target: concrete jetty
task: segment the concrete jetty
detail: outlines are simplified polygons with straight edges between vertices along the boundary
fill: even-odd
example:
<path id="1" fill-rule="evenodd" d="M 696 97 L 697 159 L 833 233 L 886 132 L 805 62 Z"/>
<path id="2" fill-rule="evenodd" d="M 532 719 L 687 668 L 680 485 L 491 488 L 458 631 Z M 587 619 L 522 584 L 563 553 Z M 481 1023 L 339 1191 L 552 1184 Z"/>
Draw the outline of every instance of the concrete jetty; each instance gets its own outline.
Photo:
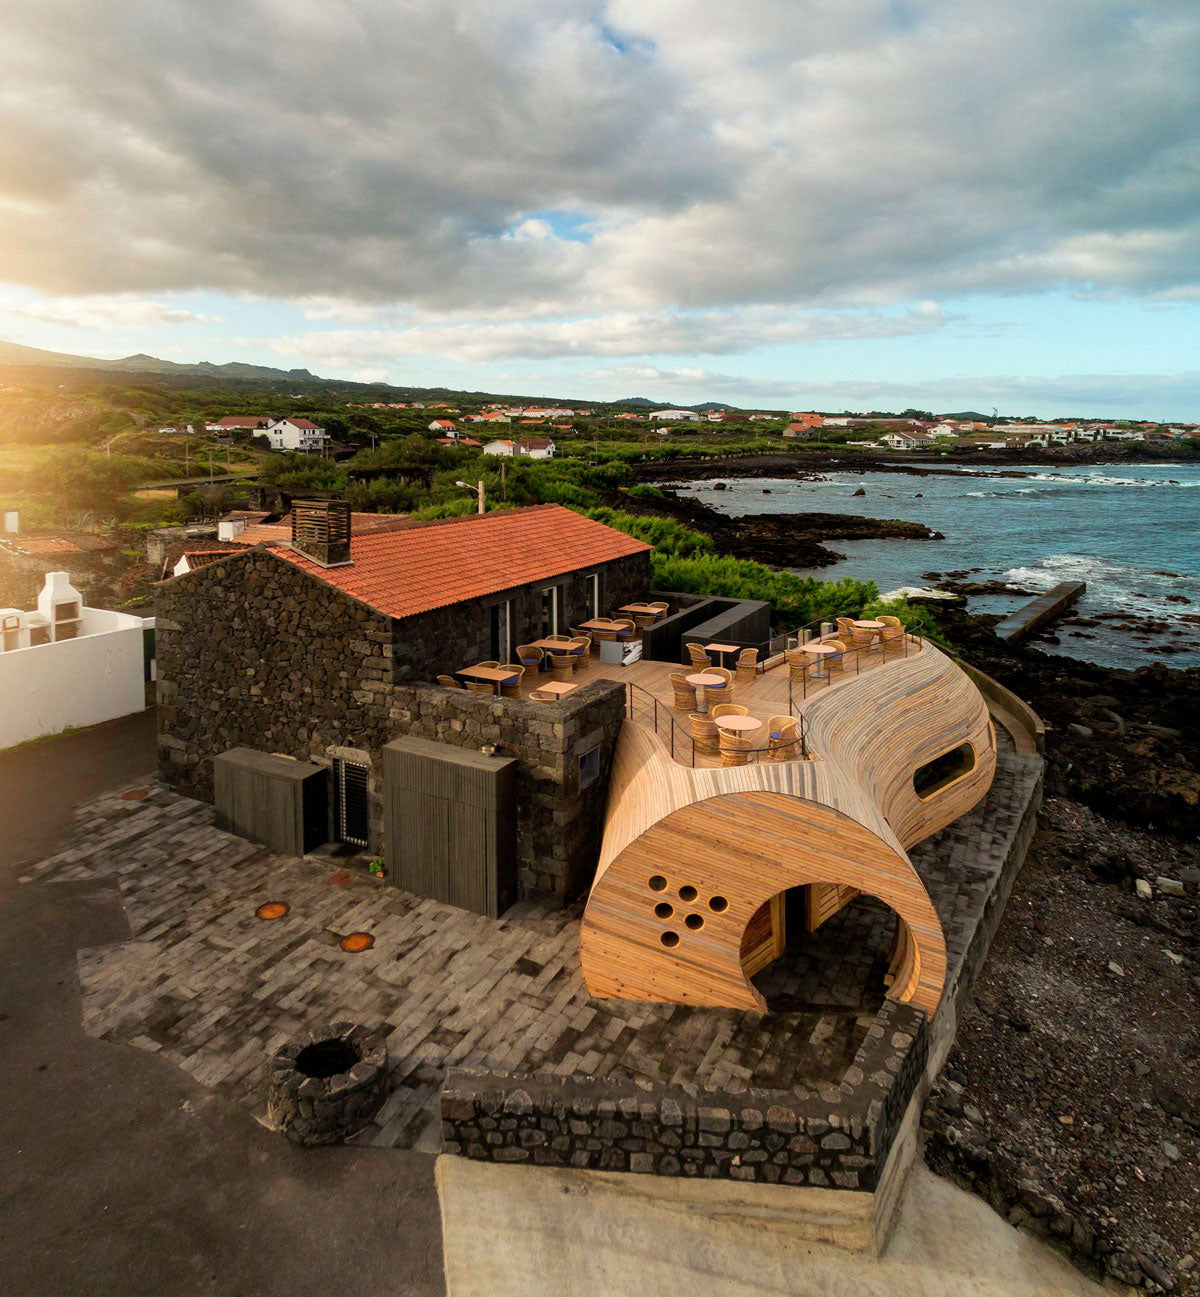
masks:
<path id="1" fill-rule="evenodd" d="M 994 626 L 995 634 L 1005 642 L 1015 643 L 1025 638 L 1031 633 L 1059 616 L 1085 592 L 1086 582 L 1077 580 L 1060 583 L 1007 616 Z"/>

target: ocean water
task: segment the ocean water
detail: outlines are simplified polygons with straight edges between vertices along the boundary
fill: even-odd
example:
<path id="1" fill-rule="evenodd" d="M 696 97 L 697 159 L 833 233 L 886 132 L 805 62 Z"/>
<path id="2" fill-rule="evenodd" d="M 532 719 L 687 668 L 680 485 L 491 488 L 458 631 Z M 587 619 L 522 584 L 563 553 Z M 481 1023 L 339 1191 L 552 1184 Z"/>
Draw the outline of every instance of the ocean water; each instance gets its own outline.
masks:
<path id="1" fill-rule="evenodd" d="M 924 476 L 890 472 L 830 473 L 821 480 L 725 479 L 729 489 L 716 492 L 713 481 L 688 483 L 680 490 L 727 514 L 821 512 L 918 521 L 944 534 L 944 541 L 829 540 L 825 546 L 846 556 L 843 562 L 805 574 L 826 578 L 852 576 L 875 581 L 882 592 L 903 585 L 928 584 L 922 573 L 979 569 L 968 580 L 1005 582 L 1016 589 L 1037 593 L 1069 578 L 1087 581 L 1087 593 L 1076 606 L 1078 616 L 1100 619 L 1096 626 L 1059 625 L 1035 641 L 1046 650 L 1114 666 L 1133 667 L 1156 661 L 1175 667 L 1200 666 L 1200 463 L 1062 467 L 983 466 Z M 977 612 L 1008 613 L 1031 596 L 1014 592 L 971 597 L 970 607 Z M 1135 621 L 1160 622 L 1157 630 L 1139 633 Z M 852 495 L 861 486 L 866 497 Z"/>

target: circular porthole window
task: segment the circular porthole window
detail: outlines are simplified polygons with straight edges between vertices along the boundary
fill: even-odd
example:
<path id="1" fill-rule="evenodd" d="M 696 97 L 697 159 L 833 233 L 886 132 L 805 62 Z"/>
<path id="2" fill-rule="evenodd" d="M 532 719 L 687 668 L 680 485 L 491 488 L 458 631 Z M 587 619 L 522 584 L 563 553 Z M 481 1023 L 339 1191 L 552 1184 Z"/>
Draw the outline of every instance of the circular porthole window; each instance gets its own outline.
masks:
<path id="1" fill-rule="evenodd" d="M 672 931 L 666 931 L 661 934 L 660 938 L 661 944 L 668 948 L 675 948 L 679 943 L 680 939 L 679 934 Z"/>
<path id="2" fill-rule="evenodd" d="M 650 877 L 648 884 L 651 890 L 660 892 L 665 890 L 667 886 L 667 881 L 664 876 L 656 874 Z"/>
<path id="3" fill-rule="evenodd" d="M 695 931 L 701 929 L 704 925 L 704 918 L 700 914 L 694 913 L 686 915 L 685 922 L 685 926 L 689 929 Z"/>
<path id="4" fill-rule="evenodd" d="M 709 908 L 715 913 L 721 913 L 728 909 L 728 899 L 720 895 L 714 895 L 709 902 Z"/>
<path id="5" fill-rule="evenodd" d="M 670 918 L 674 914 L 674 909 L 672 905 L 666 902 L 662 902 L 655 906 L 654 914 L 660 919 L 665 920 Z"/>
<path id="6" fill-rule="evenodd" d="M 679 888 L 679 898 L 686 902 L 689 902 L 695 899 L 697 895 L 697 889 L 693 886 L 689 885 L 685 885 Z"/>

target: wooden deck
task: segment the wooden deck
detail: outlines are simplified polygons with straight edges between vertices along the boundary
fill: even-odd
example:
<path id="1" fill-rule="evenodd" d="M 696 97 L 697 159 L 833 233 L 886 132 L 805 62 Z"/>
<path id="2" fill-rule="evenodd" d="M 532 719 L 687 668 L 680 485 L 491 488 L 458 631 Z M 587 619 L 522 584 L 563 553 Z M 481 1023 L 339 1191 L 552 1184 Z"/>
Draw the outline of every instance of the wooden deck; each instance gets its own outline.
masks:
<path id="1" fill-rule="evenodd" d="M 575 678 L 582 684 L 605 678 L 628 685 L 628 715 L 633 722 L 656 733 L 672 759 L 684 765 L 718 769 L 722 765 L 719 756 L 693 750 L 688 710 L 676 708 L 670 676 L 676 672 L 692 672 L 692 666 L 644 660 L 621 666 L 602 663 L 593 655 L 589 665 Z M 748 707 L 748 715 L 763 722 L 762 730 L 747 734 L 754 750 L 750 761 L 766 759 L 766 723 L 772 716 L 803 715 L 820 696 L 840 689 L 884 665 L 900 660 L 900 654 L 885 657 L 881 649 L 845 655 L 846 668 L 825 678 L 809 678 L 805 686 L 796 681 L 789 690 L 789 668 L 781 658 L 769 669 L 756 674 L 753 685 L 745 686 L 735 679 L 731 701 Z M 522 696 L 526 695 L 544 675 L 522 680 Z M 919 641 L 908 641 L 906 653 L 914 655 L 922 651 Z"/>

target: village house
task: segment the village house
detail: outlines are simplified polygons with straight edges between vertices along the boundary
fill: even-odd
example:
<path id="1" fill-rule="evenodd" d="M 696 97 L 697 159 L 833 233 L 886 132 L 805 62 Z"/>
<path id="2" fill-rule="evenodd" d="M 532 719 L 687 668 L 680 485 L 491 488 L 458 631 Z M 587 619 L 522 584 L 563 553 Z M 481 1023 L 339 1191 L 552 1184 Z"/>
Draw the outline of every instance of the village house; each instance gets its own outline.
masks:
<path id="1" fill-rule="evenodd" d="M 425 735 L 474 750 L 489 742 L 518 757 L 515 771 L 522 810 L 515 827 L 522 888 L 571 896 L 583 886 L 594 859 L 604 801 L 603 780 L 590 789 L 592 767 L 607 768 L 624 708 L 618 685 L 580 690 L 568 720 L 530 704 L 435 685 L 438 678 L 474 661 L 514 662 L 519 644 L 553 635 L 649 593 L 649 545 L 557 505 L 545 505 L 358 534 L 345 501 L 295 502 L 289 536 L 215 558 L 161 585 L 158 596 L 160 760 L 163 777 L 177 789 L 212 800 L 215 758 L 235 747 L 282 754 L 331 770 L 335 788 L 334 835 L 378 851 L 383 833 L 381 750 L 399 734 Z"/>
<path id="2" fill-rule="evenodd" d="M 788 439 L 804 439 L 818 436 L 820 431 L 819 425 L 805 422 L 792 422 L 785 427 L 782 435 Z"/>
<path id="3" fill-rule="evenodd" d="M 435 419 L 428 424 L 428 430 L 446 437 L 457 437 L 457 428 L 453 421 L 445 419 Z"/>
<path id="4" fill-rule="evenodd" d="M 206 423 L 205 431 L 222 434 L 237 430 L 242 430 L 254 432 L 265 430 L 271 421 L 267 416 L 226 416 L 214 422 Z"/>
<path id="5" fill-rule="evenodd" d="M 523 438 L 516 440 L 500 439 L 489 442 L 482 448 L 485 454 L 511 457 L 520 456 L 536 459 L 549 459 L 555 456 L 555 442 L 545 438 Z"/>
<path id="6" fill-rule="evenodd" d="M 269 438 L 272 450 L 283 451 L 297 451 L 303 453 L 320 453 L 325 449 L 327 440 L 325 429 L 302 417 L 273 420 L 263 429 L 263 434 Z"/>
<path id="7" fill-rule="evenodd" d="M 922 432 L 915 432 L 893 430 L 883 435 L 879 440 L 879 444 L 898 450 L 914 449 L 928 446 L 932 440 L 929 434 Z"/>
<path id="8" fill-rule="evenodd" d="M 700 416 L 696 411 L 677 409 L 664 409 L 649 413 L 647 417 L 652 420 L 700 422 Z"/>

